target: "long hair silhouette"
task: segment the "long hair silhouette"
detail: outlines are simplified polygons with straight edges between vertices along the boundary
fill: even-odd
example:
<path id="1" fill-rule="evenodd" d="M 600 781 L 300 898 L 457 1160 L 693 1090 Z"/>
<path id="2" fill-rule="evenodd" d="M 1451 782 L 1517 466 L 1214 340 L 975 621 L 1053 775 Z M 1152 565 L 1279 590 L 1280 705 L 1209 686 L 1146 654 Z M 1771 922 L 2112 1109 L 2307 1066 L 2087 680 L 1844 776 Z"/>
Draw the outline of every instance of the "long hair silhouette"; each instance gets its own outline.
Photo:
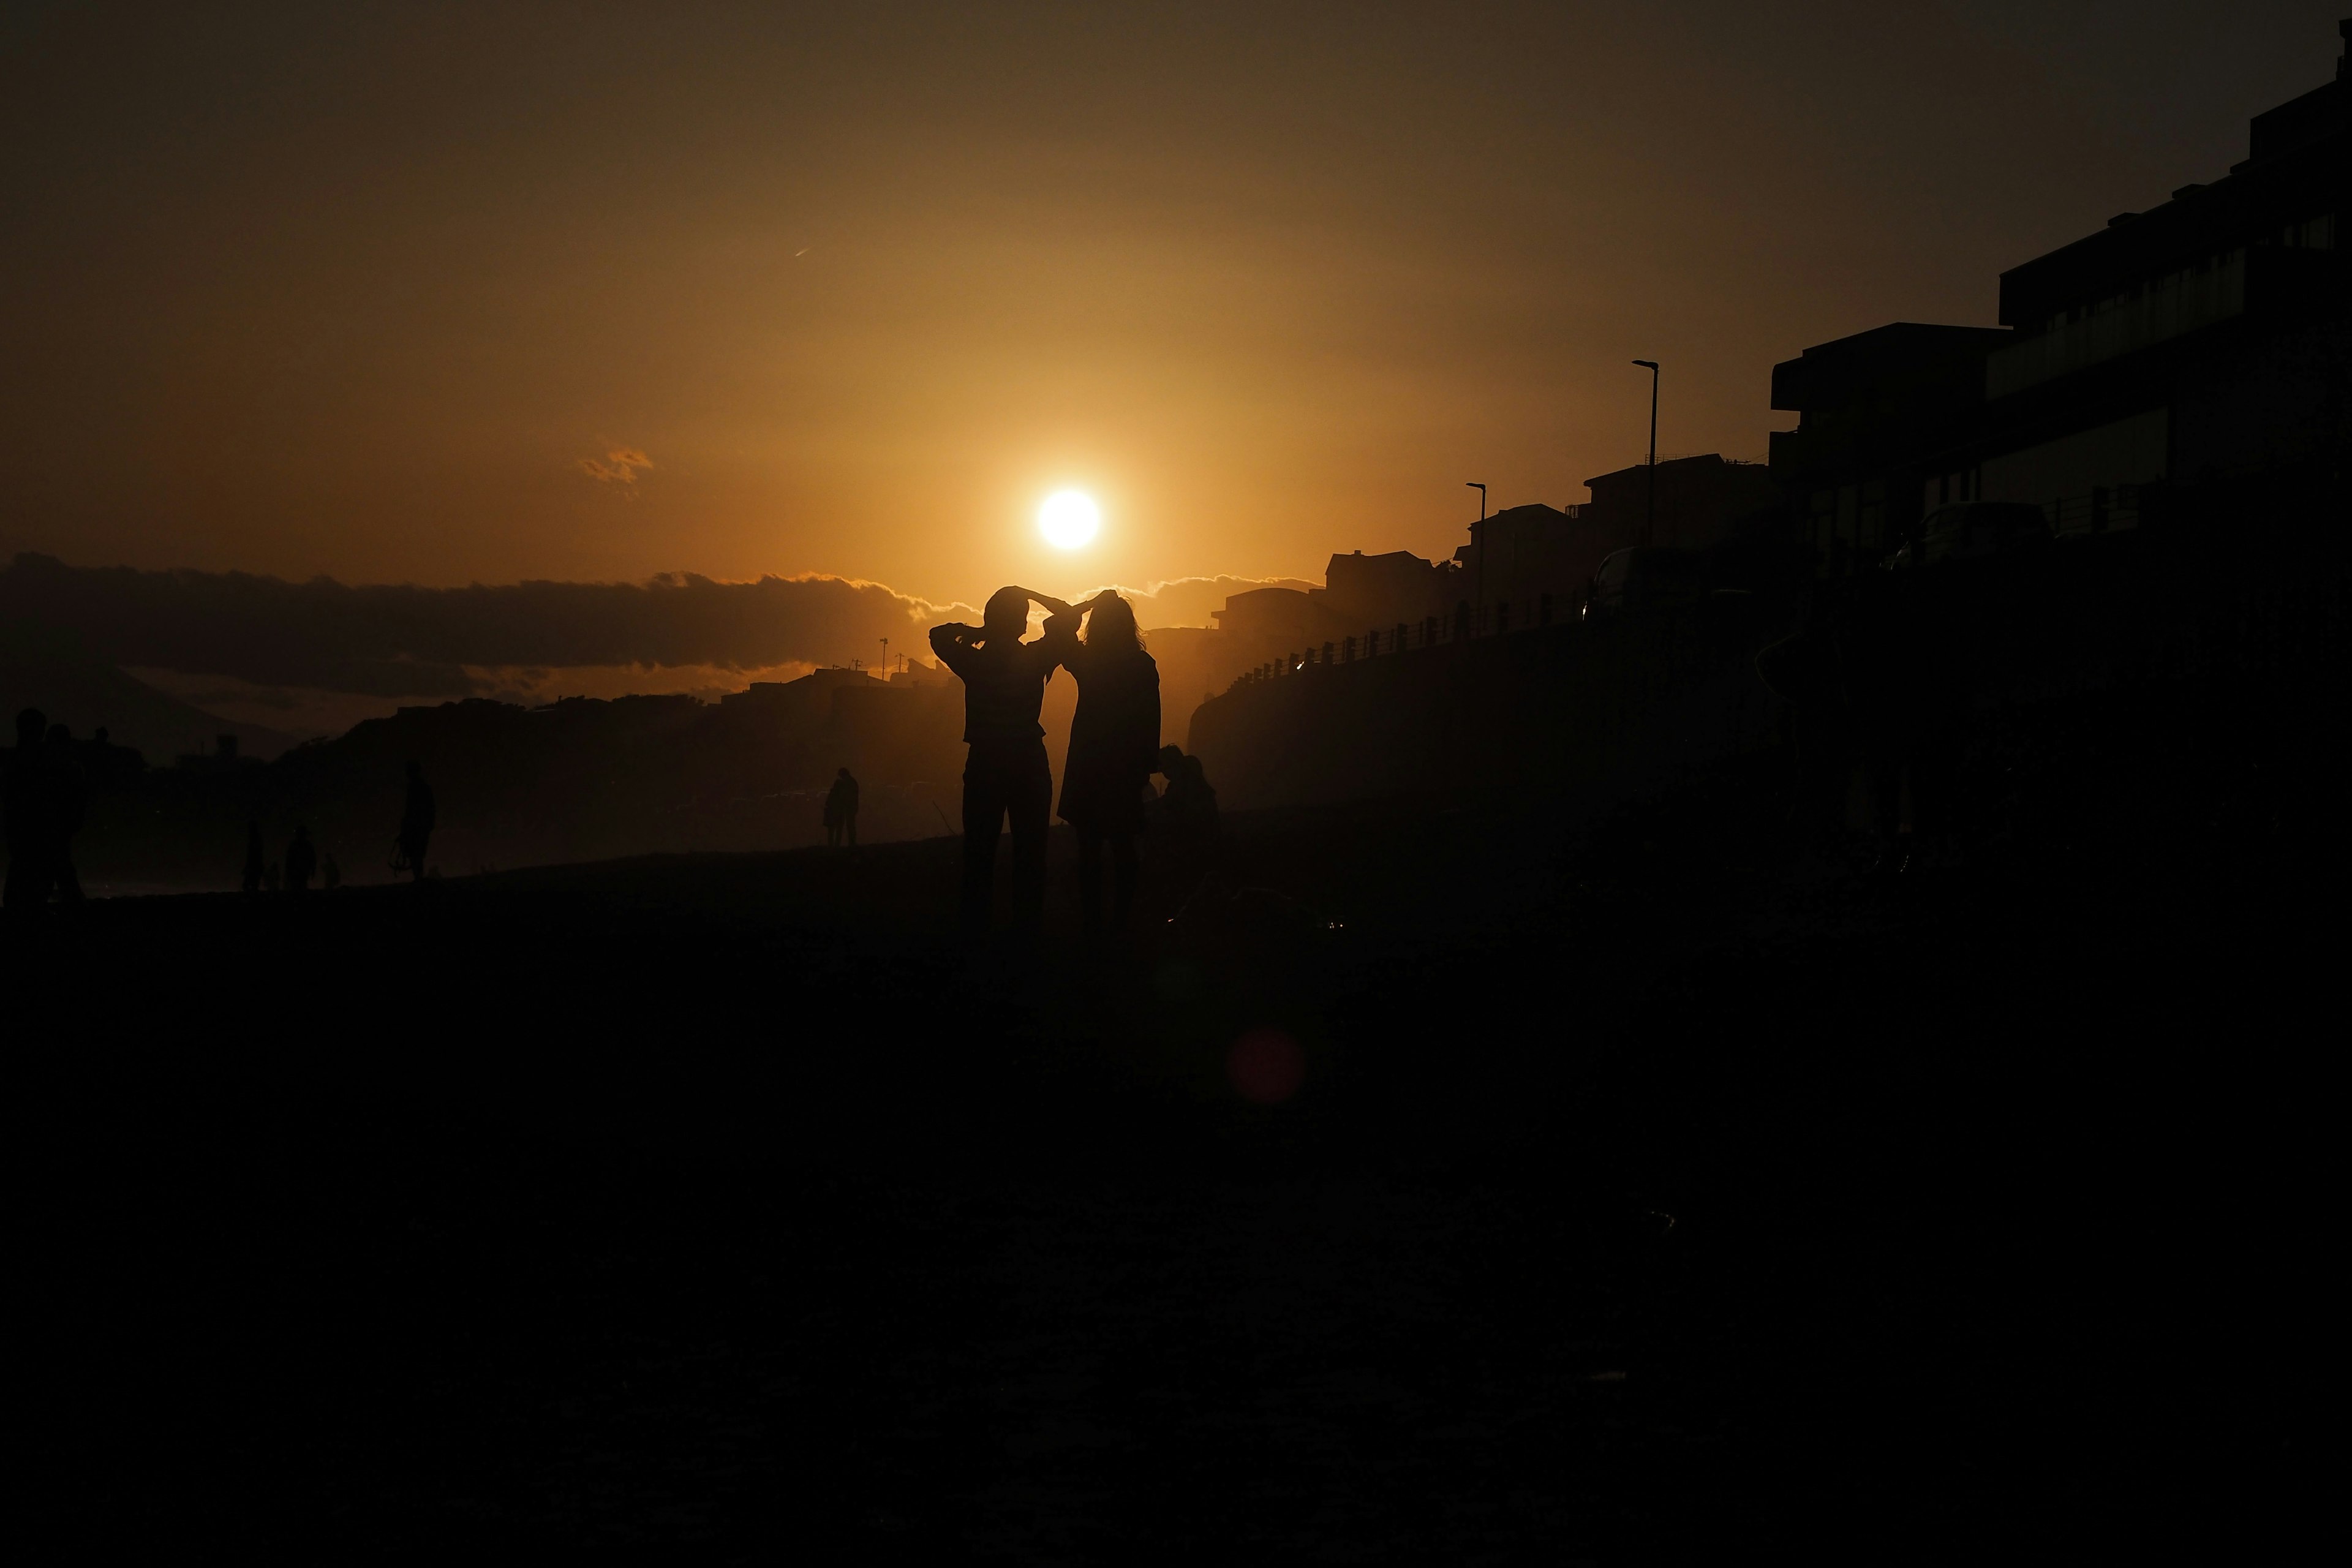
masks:
<path id="1" fill-rule="evenodd" d="M 1115 594 L 1107 594 L 1090 603 L 1088 616 L 1079 639 L 1091 651 L 1108 655 L 1142 650 L 1143 641 L 1131 603 Z"/>

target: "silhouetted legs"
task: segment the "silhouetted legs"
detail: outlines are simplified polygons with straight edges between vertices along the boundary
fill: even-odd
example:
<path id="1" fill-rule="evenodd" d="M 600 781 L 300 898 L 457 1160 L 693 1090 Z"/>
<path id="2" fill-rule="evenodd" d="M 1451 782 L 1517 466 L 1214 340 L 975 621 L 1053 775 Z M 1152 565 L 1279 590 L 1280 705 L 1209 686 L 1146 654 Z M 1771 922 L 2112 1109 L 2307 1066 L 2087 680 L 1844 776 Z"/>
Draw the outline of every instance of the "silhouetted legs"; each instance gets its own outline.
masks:
<path id="1" fill-rule="evenodd" d="M 1013 839 L 1014 925 L 1024 934 L 1034 935 L 1042 924 L 1047 820 L 1051 804 L 1052 776 L 1042 737 L 1016 742 L 972 742 L 964 776 L 963 806 L 965 849 L 962 908 L 964 928 L 972 935 L 985 931 L 989 920 L 996 846 L 1001 826 L 1009 816 Z"/>
<path id="2" fill-rule="evenodd" d="M 429 839 L 428 836 L 404 837 L 402 844 L 414 881 L 421 882 L 425 879 L 425 854 Z"/>
<path id="3" fill-rule="evenodd" d="M 1081 827 L 1079 831 L 1081 912 L 1084 925 L 1089 931 L 1100 929 L 1102 922 L 1102 859 L 1106 835 Z M 1108 837 L 1113 866 L 1112 930 L 1125 930 L 1132 907 L 1139 872 L 1135 838 L 1131 834 Z"/>

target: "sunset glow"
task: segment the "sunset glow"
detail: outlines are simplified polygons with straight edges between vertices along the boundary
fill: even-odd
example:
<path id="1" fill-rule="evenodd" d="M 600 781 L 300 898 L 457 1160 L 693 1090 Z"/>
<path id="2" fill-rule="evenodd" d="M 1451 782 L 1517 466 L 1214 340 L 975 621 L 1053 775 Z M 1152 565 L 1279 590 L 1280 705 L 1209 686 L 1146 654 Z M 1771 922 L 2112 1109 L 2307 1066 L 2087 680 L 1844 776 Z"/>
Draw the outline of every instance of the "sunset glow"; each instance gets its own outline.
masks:
<path id="1" fill-rule="evenodd" d="M 1046 542 L 1060 550 L 1076 550 L 1093 542 L 1100 527 L 1100 511 L 1094 500 L 1081 490 L 1065 489 L 1047 497 L 1038 510 L 1038 530 Z"/>

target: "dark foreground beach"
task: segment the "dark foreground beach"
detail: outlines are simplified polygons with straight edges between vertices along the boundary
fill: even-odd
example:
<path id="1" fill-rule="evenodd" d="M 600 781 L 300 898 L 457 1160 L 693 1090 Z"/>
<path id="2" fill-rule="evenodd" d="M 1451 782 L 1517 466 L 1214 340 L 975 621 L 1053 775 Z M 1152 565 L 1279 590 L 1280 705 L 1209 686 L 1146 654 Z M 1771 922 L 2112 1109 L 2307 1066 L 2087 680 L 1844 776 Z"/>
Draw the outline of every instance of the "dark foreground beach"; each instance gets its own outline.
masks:
<path id="1" fill-rule="evenodd" d="M 623 862 L 308 898 L 110 900 L 8 931 L 12 1132 L 20 1207 L 15 1376 L 29 1529 L 90 1559 L 134 1540 L 201 1558 L 296 1542 L 327 1558 L 534 1552 L 698 1560 L 1631 1562 L 1785 1553 L 1898 1562 L 1959 1552 L 2094 1559 L 2202 1536 L 2255 1561 L 2310 1534 L 2342 1472 L 2339 840 L 2310 801 L 2208 733 L 2181 741 L 2234 763 L 2103 765 L 2084 747 L 1968 863 L 1885 888 L 1790 846 L 1758 781 L 1727 776 L 1575 834 L 1528 805 L 1411 805 L 1233 818 L 1221 896 L 1117 950 L 962 963 L 944 938 L 955 845 Z"/>

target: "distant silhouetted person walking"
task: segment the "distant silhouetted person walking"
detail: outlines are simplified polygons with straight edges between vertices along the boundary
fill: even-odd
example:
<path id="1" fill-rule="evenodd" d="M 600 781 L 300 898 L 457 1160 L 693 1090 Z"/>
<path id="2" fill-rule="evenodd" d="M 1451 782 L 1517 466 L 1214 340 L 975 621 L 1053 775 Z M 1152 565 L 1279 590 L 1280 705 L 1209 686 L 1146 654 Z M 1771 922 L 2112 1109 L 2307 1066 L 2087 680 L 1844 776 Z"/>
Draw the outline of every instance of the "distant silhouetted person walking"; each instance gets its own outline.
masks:
<path id="1" fill-rule="evenodd" d="M 1013 839 L 1015 921 L 1023 933 L 1034 935 L 1042 921 L 1047 824 L 1053 784 L 1039 720 L 1045 688 L 1056 668 L 1076 650 L 1077 613 L 1062 601 L 1011 585 L 990 596 L 980 628 L 952 622 L 931 629 L 929 642 L 938 658 L 965 682 L 968 754 L 962 801 L 965 845 L 961 915 L 968 934 L 984 931 L 990 913 L 995 851 L 1001 829 L 1009 816 Z M 1050 611 L 1043 637 L 1024 644 L 1028 604 L 1033 598 Z"/>
<path id="2" fill-rule="evenodd" d="M 295 894 L 307 893 L 316 870 L 316 853 L 305 826 L 298 825 L 287 853 L 285 862 L 285 879 L 287 889 Z"/>
<path id="3" fill-rule="evenodd" d="M 856 846 L 859 793 L 859 784 L 846 766 L 842 766 L 824 800 L 824 819 L 829 847 Z"/>
<path id="4" fill-rule="evenodd" d="M 339 865 L 331 850 L 324 856 L 321 875 L 322 889 L 331 891 L 339 888 L 341 879 Z"/>
<path id="5" fill-rule="evenodd" d="M 1059 816 L 1076 829 L 1080 852 L 1080 892 L 1083 924 L 1091 932 L 1102 925 L 1102 864 L 1106 841 L 1109 845 L 1114 870 L 1112 928 L 1124 928 L 1131 910 L 1138 877 L 1136 837 L 1143 829 L 1143 798 L 1156 763 L 1160 740 L 1160 705 L 1157 664 L 1144 649 L 1132 605 L 1107 589 L 1083 606 L 1088 615 L 1081 643 L 1066 659 L 1078 684 L 1078 697 L 1064 772 Z"/>
<path id="6" fill-rule="evenodd" d="M 418 883 L 425 879 L 427 846 L 436 824 L 435 795 L 423 776 L 420 763 L 411 760 L 406 765 L 406 784 L 404 808 L 398 832 L 394 869 L 407 868 Z"/>
<path id="7" fill-rule="evenodd" d="M 65 724 L 44 727 L 45 714 L 28 708 L 17 717 L 17 745 L 10 759 L 5 805 L 10 862 L 4 900 L 8 908 L 29 908 L 46 904 L 53 892 L 65 902 L 79 902 L 83 894 L 71 858 L 71 839 L 82 825 L 87 804 L 87 779 Z"/>
<path id="8" fill-rule="evenodd" d="M 257 821 L 249 821 L 248 837 L 242 875 L 242 890 L 247 895 L 257 895 L 262 890 L 265 870 L 265 854 L 261 831 Z"/>
<path id="9" fill-rule="evenodd" d="M 79 758 L 68 726 L 60 723 L 48 727 L 44 759 L 52 819 L 49 874 L 59 900 L 74 904 L 82 900 L 83 893 L 71 857 L 71 840 L 85 823 L 89 788 L 88 776 Z"/>
<path id="10" fill-rule="evenodd" d="M 70 744 L 60 748 L 47 742 L 46 714 L 29 707 L 16 716 L 16 745 L 9 759 L 5 804 L 6 842 L 10 858 L 4 895 L 5 907 L 19 910 L 45 905 L 52 891 L 67 891 L 68 899 L 79 896 L 79 883 L 72 879 L 68 846 L 71 826 L 79 826 L 79 801 L 74 780 L 64 770 L 70 762 Z"/>

